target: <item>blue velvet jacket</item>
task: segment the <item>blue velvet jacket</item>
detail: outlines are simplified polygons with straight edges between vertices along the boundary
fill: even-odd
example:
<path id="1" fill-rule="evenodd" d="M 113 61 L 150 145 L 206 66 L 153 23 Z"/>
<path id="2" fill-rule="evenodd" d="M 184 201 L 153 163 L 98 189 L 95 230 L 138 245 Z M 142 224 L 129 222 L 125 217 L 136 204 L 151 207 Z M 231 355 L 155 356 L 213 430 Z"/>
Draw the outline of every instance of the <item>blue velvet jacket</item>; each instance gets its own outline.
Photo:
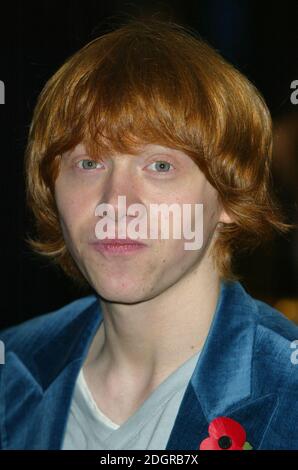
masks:
<path id="1" fill-rule="evenodd" d="M 238 282 L 222 282 L 219 300 L 206 341 L 186 390 L 165 450 L 196 450 L 203 439 L 208 438 L 208 425 L 215 417 L 224 416 L 233 418 L 243 426 L 247 434 L 247 439 L 254 449 L 298 449 L 298 366 L 294 356 L 293 341 L 298 339 L 298 327 L 277 311 L 266 304 L 252 298 Z M 5 364 L 0 365 L 0 449 L 61 449 L 75 383 L 93 338 L 103 318 L 97 296 L 88 296 L 71 303 L 56 311 L 41 316 L 0 332 L 0 338 L 5 344 Z"/>

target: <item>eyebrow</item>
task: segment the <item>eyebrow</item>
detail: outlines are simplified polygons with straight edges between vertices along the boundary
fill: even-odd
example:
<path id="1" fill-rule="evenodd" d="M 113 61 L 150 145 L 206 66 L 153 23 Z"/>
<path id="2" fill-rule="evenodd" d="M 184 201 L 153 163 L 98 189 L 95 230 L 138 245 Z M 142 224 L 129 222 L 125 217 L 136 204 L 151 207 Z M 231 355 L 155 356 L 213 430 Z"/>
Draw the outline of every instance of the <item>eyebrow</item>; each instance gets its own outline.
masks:
<path id="1" fill-rule="evenodd" d="M 146 158 L 151 155 L 158 154 L 172 154 L 172 157 L 175 158 L 183 157 L 180 150 L 171 148 L 169 147 L 165 147 L 157 145 L 149 148 L 148 144 L 146 144 L 138 149 L 138 155 L 130 154 L 139 160 Z M 112 153 L 104 155 L 93 156 L 89 154 L 86 148 L 79 150 L 75 148 L 65 153 L 69 158 L 82 157 L 86 156 L 96 160 L 96 159 L 103 160 L 106 158 L 111 158 L 116 155 Z M 117 156 L 122 154 L 118 153 Z"/>

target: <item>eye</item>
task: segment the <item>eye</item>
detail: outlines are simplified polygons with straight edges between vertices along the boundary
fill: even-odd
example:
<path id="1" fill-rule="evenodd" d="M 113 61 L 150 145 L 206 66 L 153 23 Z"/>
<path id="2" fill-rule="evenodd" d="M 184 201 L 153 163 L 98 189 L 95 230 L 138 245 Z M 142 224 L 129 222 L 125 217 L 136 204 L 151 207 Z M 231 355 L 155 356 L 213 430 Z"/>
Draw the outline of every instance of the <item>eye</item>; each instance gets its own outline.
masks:
<path id="1" fill-rule="evenodd" d="M 99 166 L 97 166 L 102 164 L 93 160 L 85 159 L 78 161 L 78 167 L 83 169 L 90 170 L 99 168 Z"/>
<path id="2" fill-rule="evenodd" d="M 158 170 L 156 170 L 160 173 L 168 173 L 171 166 L 173 167 L 173 165 L 166 161 L 156 161 L 149 165 L 149 167 L 153 165 L 157 165 Z"/>

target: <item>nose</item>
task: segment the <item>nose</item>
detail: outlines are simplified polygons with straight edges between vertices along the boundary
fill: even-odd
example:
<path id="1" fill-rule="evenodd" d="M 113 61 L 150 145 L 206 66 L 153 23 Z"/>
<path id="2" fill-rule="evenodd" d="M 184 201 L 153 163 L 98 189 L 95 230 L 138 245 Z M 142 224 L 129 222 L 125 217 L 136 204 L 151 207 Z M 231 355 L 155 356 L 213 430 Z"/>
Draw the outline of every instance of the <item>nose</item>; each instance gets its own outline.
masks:
<path id="1" fill-rule="evenodd" d="M 141 203 L 140 185 L 137 178 L 134 162 L 132 160 L 134 156 L 118 156 L 112 160 L 111 169 L 107 176 L 101 189 L 100 199 L 97 204 L 106 204 L 113 208 L 117 220 L 120 213 L 123 217 L 123 204 L 126 204 L 126 208 L 125 217 L 134 217 L 132 216 L 127 216 L 127 210 L 130 204 Z"/>

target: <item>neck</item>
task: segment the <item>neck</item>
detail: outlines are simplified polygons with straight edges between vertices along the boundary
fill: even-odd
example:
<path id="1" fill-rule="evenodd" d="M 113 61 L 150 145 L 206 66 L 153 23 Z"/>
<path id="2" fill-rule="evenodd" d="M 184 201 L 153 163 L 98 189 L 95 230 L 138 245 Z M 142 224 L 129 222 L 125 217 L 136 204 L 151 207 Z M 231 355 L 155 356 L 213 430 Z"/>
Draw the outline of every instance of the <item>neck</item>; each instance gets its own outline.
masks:
<path id="1" fill-rule="evenodd" d="M 142 388 L 149 384 L 158 383 L 192 356 L 202 349 L 214 315 L 220 291 L 220 280 L 210 258 L 202 263 L 157 297 L 137 304 L 117 304 L 100 300 L 103 314 L 103 321 L 92 343 L 85 366 L 96 373 L 118 378 L 120 382 L 128 377 Z"/>

